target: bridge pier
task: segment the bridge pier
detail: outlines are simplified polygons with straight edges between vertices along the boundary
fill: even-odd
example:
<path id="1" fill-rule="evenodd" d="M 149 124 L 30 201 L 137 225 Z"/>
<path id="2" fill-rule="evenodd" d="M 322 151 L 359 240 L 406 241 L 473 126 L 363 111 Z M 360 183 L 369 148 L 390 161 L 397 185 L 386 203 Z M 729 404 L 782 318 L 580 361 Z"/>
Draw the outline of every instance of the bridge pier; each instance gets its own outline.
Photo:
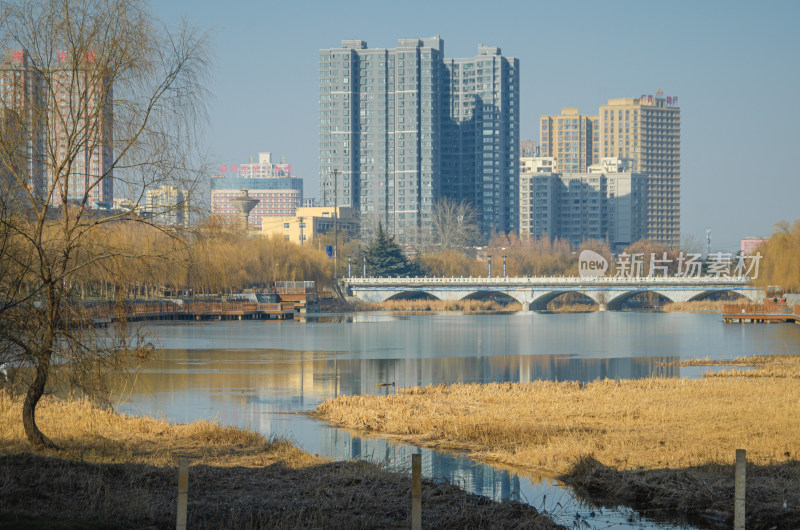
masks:
<path id="1" fill-rule="evenodd" d="M 607 304 L 603 302 L 602 302 L 598 304 L 598 310 L 599 312 L 603 312 L 607 311 Z"/>
<path id="2" fill-rule="evenodd" d="M 530 303 L 528 302 L 522 302 L 522 311 L 526 312 L 530 311 Z"/>

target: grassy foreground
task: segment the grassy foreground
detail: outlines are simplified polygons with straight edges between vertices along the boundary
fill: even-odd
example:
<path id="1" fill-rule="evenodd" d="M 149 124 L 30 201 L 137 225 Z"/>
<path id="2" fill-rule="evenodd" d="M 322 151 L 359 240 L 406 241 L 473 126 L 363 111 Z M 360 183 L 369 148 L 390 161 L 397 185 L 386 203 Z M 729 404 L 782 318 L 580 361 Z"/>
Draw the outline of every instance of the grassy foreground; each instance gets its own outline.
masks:
<path id="1" fill-rule="evenodd" d="M 190 457 L 188 528 L 380 528 L 408 526 L 410 508 L 410 475 L 387 472 L 368 462 L 331 462 L 305 453 L 285 441 L 268 441 L 255 432 L 204 422 L 176 425 L 160 420 L 127 416 L 96 406 L 85 400 L 61 401 L 46 398 L 38 407 L 38 424 L 62 450 L 32 450 L 22 436 L 20 400 L 0 390 L 0 528 L 175 528 L 178 457 Z M 557 528 L 550 520 L 538 514 L 534 508 L 520 503 L 498 503 L 465 492 L 455 486 L 425 481 L 423 487 L 423 524 L 427 527 L 459 528 L 506 527 Z"/>
<path id="2" fill-rule="evenodd" d="M 601 500 L 655 510 L 676 510 L 706 517 L 710 523 L 730 524 L 733 505 L 733 464 L 737 447 L 746 449 L 751 472 L 748 482 L 748 527 L 800 528 L 800 436 L 800 355 L 739 358 L 731 364 L 752 365 L 752 370 L 732 369 L 699 380 L 654 378 L 638 380 L 600 380 L 590 383 L 540 381 L 524 384 L 460 384 L 400 390 L 396 396 L 344 396 L 322 403 L 315 414 L 336 425 L 388 434 L 424 446 L 470 451 L 478 459 L 561 476 L 573 484 L 580 485 Z M 693 364 L 716 364 L 710 360 Z"/>

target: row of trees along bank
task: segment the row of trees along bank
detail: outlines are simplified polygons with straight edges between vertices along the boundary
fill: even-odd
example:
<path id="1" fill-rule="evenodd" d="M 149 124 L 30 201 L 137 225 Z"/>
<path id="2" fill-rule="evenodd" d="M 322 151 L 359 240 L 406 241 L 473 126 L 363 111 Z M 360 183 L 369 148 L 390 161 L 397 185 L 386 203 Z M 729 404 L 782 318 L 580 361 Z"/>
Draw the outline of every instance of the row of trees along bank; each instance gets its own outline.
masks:
<path id="1" fill-rule="evenodd" d="M 773 286 L 780 286 L 787 292 L 800 293 L 800 220 L 796 220 L 792 226 L 786 221 L 778 222 L 772 235 L 756 249 L 762 254 L 760 273 L 756 280 L 757 284 L 764 287 Z"/>
<path id="2" fill-rule="evenodd" d="M 96 206 L 111 199 L 112 189 L 144 205 L 145 190 L 168 184 L 192 191 L 205 169 L 197 135 L 205 118 L 209 48 L 204 33 L 184 22 L 173 28 L 157 20 L 144 0 L 64 0 L 5 2 L 0 6 L 0 48 L 11 51 L 14 68 L 26 80 L 6 87 L 14 97 L 3 97 L 0 126 L 0 361 L 20 373 L 26 390 L 21 419 L 27 439 L 36 446 L 53 445 L 36 424 L 36 406 L 55 374 L 70 387 L 92 394 L 105 393 L 103 372 L 147 360 L 154 349 L 144 337 L 134 335 L 123 325 L 97 330 L 74 301 L 79 288 L 85 292 L 90 281 L 101 293 L 127 283 L 127 277 L 165 269 L 182 257 L 188 242 L 179 235 L 148 225 L 148 220 L 122 214 L 97 215 Z"/>

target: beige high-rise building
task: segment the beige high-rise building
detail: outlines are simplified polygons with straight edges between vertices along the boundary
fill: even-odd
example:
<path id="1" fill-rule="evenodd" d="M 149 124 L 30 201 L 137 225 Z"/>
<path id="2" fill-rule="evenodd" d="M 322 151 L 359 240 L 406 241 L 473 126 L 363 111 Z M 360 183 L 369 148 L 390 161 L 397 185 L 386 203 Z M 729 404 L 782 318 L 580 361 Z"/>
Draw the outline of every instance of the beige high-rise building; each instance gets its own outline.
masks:
<path id="1" fill-rule="evenodd" d="M 546 115 L 540 117 L 540 157 L 554 157 L 556 161 L 555 172 L 586 172 L 589 166 L 599 161 L 600 155 L 597 149 L 597 134 L 598 116 L 580 115 L 577 108 L 562 108 L 562 113 L 558 115 Z"/>
<path id="2" fill-rule="evenodd" d="M 176 186 L 172 185 L 163 185 L 156 189 L 147 190 L 145 193 L 145 211 L 151 215 L 154 222 L 165 226 L 189 228 L 190 219 L 190 203 L 188 191 L 180 189 Z"/>
<path id="3" fill-rule="evenodd" d="M 647 174 L 648 192 L 648 208 L 646 237 L 670 245 L 678 246 L 680 242 L 680 109 L 677 105 L 677 97 L 667 97 L 659 90 L 656 96 L 642 96 L 638 98 L 611 99 L 607 104 L 599 107 L 599 145 L 601 157 L 616 157 L 628 159 L 631 172 Z"/>
<path id="4" fill-rule="evenodd" d="M 65 51 L 55 51 L 55 65 L 40 58 L 32 59 L 25 50 L 6 50 L 0 66 L 0 104 L 5 131 L 13 131 L 19 137 L 14 150 L 21 160 L 15 169 L 17 184 L 23 184 L 39 198 L 47 199 L 48 190 L 52 192 L 49 198 L 51 205 L 60 206 L 64 200 L 71 203 L 87 203 L 90 208 L 111 208 L 113 203 L 113 92 L 110 79 L 98 73 L 95 51 L 83 50 L 78 58 Z M 65 164 L 65 155 L 69 158 L 71 164 Z"/>

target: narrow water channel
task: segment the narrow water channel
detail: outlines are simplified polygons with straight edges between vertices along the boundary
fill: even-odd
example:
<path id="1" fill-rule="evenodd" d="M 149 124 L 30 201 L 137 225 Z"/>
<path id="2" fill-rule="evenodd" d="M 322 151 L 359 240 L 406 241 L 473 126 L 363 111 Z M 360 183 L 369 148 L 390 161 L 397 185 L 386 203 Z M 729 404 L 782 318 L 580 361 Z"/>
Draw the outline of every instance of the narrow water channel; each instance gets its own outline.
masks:
<path id="1" fill-rule="evenodd" d="M 570 488 L 553 481 L 479 463 L 463 456 L 394 443 L 375 436 L 357 436 L 299 413 L 310 411 L 327 398 L 343 394 L 388 393 L 402 387 L 453 382 L 525 382 L 535 380 L 570 380 L 586 382 L 600 378 L 699 377 L 702 370 L 663 366 L 664 362 L 696 357 L 720 359 L 758 353 L 800 353 L 800 332 L 792 326 L 746 326 L 723 324 L 718 315 L 634 313 L 541 314 L 529 313 L 474 315 L 448 313 L 407 316 L 383 313 L 309 316 L 305 322 L 268 322 L 260 321 L 152 324 L 146 328 L 159 345 L 161 359 L 137 375 L 134 387 L 120 393 L 120 409 L 131 413 L 164 417 L 175 422 L 212 418 L 224 424 L 251 428 L 265 435 L 287 437 L 307 451 L 335 459 L 363 458 L 383 462 L 391 469 L 410 469 L 410 454 L 422 453 L 424 475 L 454 483 L 467 490 L 499 500 L 509 498 L 532 504 L 565 525 L 593 528 L 691 528 L 678 520 L 665 521 L 623 508 L 602 508 L 580 500 Z"/>

